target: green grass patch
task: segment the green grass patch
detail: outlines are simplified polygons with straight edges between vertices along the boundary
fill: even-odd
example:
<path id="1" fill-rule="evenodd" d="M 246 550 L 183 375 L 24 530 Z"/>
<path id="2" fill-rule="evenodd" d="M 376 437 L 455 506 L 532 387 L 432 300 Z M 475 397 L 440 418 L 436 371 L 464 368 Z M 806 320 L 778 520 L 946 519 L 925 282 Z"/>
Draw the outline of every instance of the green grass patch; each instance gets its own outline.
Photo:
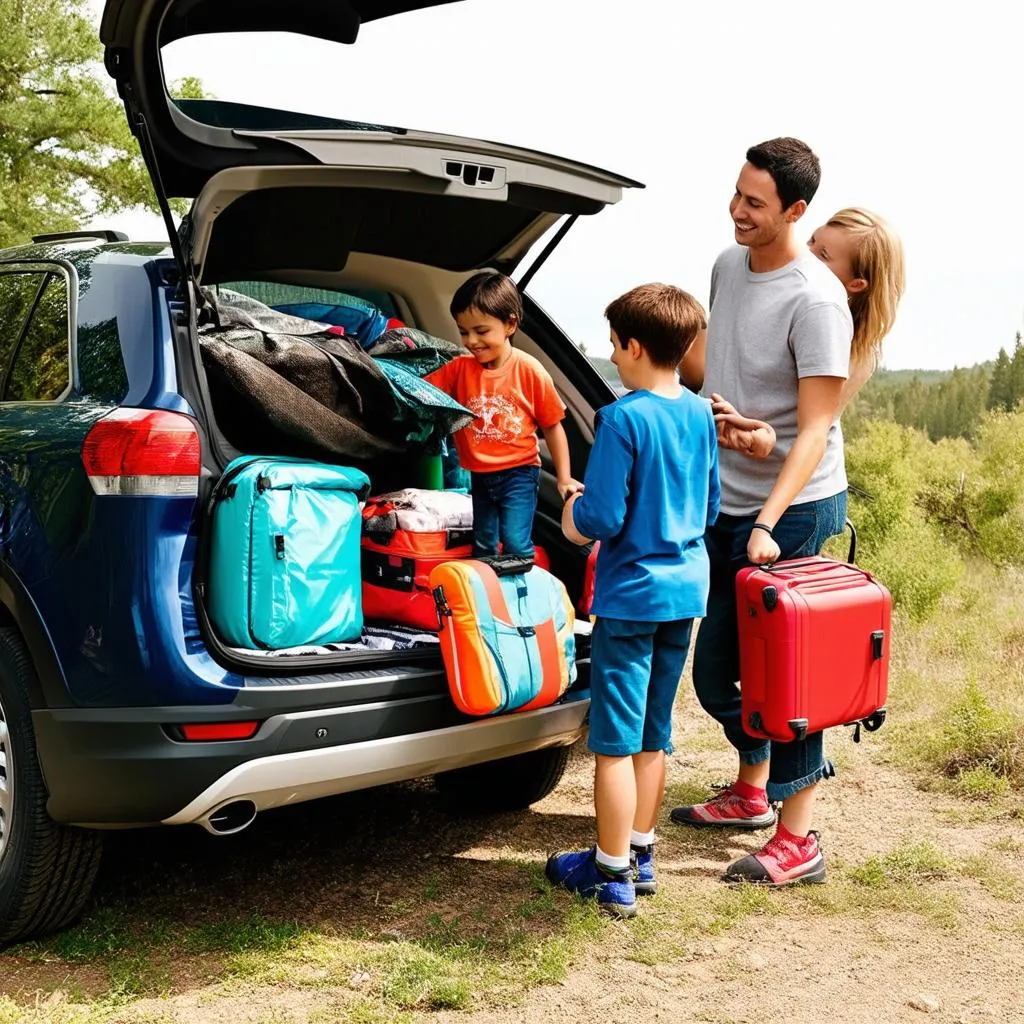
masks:
<path id="1" fill-rule="evenodd" d="M 594 904 L 551 889 L 537 864 L 508 861 L 510 891 L 521 896 L 502 905 L 480 904 L 458 913 L 413 903 L 413 919 L 389 917 L 377 932 L 363 932 L 360 937 L 320 932 L 256 919 L 206 926 L 190 932 L 188 949 L 194 953 L 222 953 L 221 966 L 228 977 L 256 985 L 282 985 L 294 988 L 357 988 L 362 999 L 352 1007 L 334 1006 L 324 1011 L 325 1019 L 350 1020 L 353 1014 L 390 1021 L 402 1013 L 466 1009 L 476 1005 L 510 1005 L 533 986 L 562 980 L 586 944 L 598 939 L 607 925 Z M 440 897 L 445 887 L 443 879 L 432 880 Z"/>
<path id="2" fill-rule="evenodd" d="M 1021 573 L 1013 571 L 998 571 L 977 561 L 968 563 L 968 582 L 947 596 L 937 613 L 918 625 L 899 615 L 894 620 L 890 691 L 890 721 L 879 734 L 896 762 L 914 773 L 924 789 L 944 791 L 994 810 L 1018 804 L 1024 787 L 1024 660 L 1020 622 L 1024 620 Z"/>
<path id="3" fill-rule="evenodd" d="M 0 1024 L 170 1024 L 170 1019 L 166 1015 L 150 1013 L 133 1013 L 116 1000 L 108 999 L 82 1002 L 56 998 L 39 1001 L 33 1005 L 23 1006 L 4 996 L 0 996 Z"/>
<path id="4" fill-rule="evenodd" d="M 961 796 L 988 799 L 1006 792 L 1012 782 L 1019 784 L 1024 781 L 1024 723 L 1016 721 L 1009 709 L 995 707 L 975 680 L 970 680 L 960 697 L 945 709 L 945 721 L 937 732 L 924 738 L 922 752 L 941 774 L 952 781 L 952 788 Z"/>
<path id="5" fill-rule="evenodd" d="M 361 999 L 351 1005 L 339 1008 L 331 1016 L 325 1016 L 319 1011 L 314 1010 L 309 1017 L 309 1024 L 371 1024 L 413 1024 L 415 1015 L 407 1011 L 395 1011 L 379 1001 Z"/>
<path id="6" fill-rule="evenodd" d="M 268 920 L 256 914 L 233 920 L 207 922 L 188 930 L 181 943 L 183 951 L 193 954 L 218 953 L 275 953 L 283 951 L 296 943 L 303 934 L 303 929 L 294 922 Z"/>
<path id="7" fill-rule="evenodd" d="M 872 858 L 862 866 L 853 869 L 850 873 L 850 878 L 856 885 L 877 889 L 903 884 L 917 884 L 921 882 L 947 879 L 958 873 L 958 864 L 930 842 L 902 845 L 880 858 Z"/>
<path id="8" fill-rule="evenodd" d="M 863 864 L 851 867 L 832 863 L 827 885 L 802 886 L 794 889 L 794 895 L 819 912 L 834 917 L 852 916 L 869 917 L 879 913 L 901 913 L 912 914 L 943 930 L 954 930 L 961 926 L 961 901 L 947 883 L 965 874 L 963 864 L 947 855 L 931 842 L 901 844 L 884 856 L 871 858 Z"/>
<path id="9" fill-rule="evenodd" d="M 743 885 L 717 886 L 713 889 L 695 888 L 678 893 L 661 888 L 656 900 L 643 902 L 640 914 L 629 923 L 627 958 L 648 965 L 673 961 L 685 955 L 695 944 L 740 925 L 750 916 L 783 914 L 790 905 L 784 893 L 774 892 L 765 888 L 745 884 Z"/>
<path id="10" fill-rule="evenodd" d="M 665 797 L 662 803 L 663 818 L 667 819 L 671 808 L 679 806 L 688 806 L 706 801 L 715 794 L 710 782 L 703 785 L 689 781 L 671 782 L 667 785 Z"/>
<path id="11" fill-rule="evenodd" d="M 122 909 L 107 906 L 98 908 L 86 916 L 80 924 L 48 938 L 21 944 L 10 949 L 11 954 L 33 961 L 57 959 L 71 963 L 100 961 L 126 951 L 137 949 L 139 937 L 137 928 Z M 147 932 L 154 937 L 151 941 L 160 942 L 164 937 L 164 930 L 157 926 L 147 928 Z"/>
<path id="12" fill-rule="evenodd" d="M 1021 887 L 1016 873 L 993 861 L 990 856 L 978 855 L 964 859 L 962 872 L 968 877 L 975 879 L 994 898 L 1010 902 L 1016 901 L 1020 895 Z"/>

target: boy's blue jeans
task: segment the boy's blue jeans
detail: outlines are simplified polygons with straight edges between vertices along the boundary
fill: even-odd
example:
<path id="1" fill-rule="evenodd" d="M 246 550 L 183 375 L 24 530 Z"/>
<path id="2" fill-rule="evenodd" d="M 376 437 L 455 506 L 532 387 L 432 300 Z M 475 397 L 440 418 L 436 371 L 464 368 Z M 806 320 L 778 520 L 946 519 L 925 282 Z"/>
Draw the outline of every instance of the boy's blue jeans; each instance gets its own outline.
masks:
<path id="1" fill-rule="evenodd" d="M 503 554 L 517 554 L 532 558 L 534 554 L 532 532 L 538 497 L 540 468 L 536 466 L 523 466 L 489 473 L 472 472 L 471 492 L 473 512 L 473 554 L 478 557 L 497 555 L 500 543 Z"/>
<path id="2" fill-rule="evenodd" d="M 588 746 L 595 754 L 617 757 L 671 749 L 672 710 L 689 648 L 693 619 L 653 622 L 623 620 L 598 616 L 592 635 L 591 660 L 591 699 Z"/>
<path id="3" fill-rule="evenodd" d="M 711 574 L 707 613 L 700 626 L 695 645 L 693 676 L 696 695 L 703 708 L 722 725 L 727 739 L 737 749 L 742 764 L 755 765 L 771 758 L 767 795 L 770 800 L 784 800 L 831 773 L 825 764 L 822 732 L 810 735 L 803 740 L 786 743 L 770 742 L 747 735 L 742 726 L 739 680 L 739 645 L 734 577 L 740 569 L 749 564 L 746 557 L 747 544 L 756 515 L 734 516 L 723 513 L 705 535 Z M 791 506 L 774 527 L 773 535 L 781 550 L 780 560 L 817 555 L 828 538 L 844 531 L 848 499 L 845 491 L 832 497 Z"/>

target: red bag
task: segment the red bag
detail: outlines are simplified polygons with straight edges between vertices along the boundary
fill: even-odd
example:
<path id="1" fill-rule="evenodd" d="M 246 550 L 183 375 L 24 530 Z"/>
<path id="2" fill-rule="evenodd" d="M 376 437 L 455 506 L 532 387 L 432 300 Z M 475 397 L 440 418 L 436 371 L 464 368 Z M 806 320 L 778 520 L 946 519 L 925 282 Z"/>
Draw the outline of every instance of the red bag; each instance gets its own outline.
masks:
<path id="1" fill-rule="evenodd" d="M 786 742 L 837 725 L 860 723 L 872 731 L 884 723 L 890 650 L 891 598 L 887 589 L 867 572 L 851 564 L 818 557 L 776 563 L 770 568 L 752 566 L 740 570 L 736 578 L 743 727 L 749 735 Z"/>
<path id="2" fill-rule="evenodd" d="M 368 499 L 363 509 L 362 566 L 362 598 L 364 619 L 437 631 L 440 627 L 434 601 L 428 583 L 430 572 L 437 565 L 450 560 L 468 558 L 472 556 L 471 499 L 463 494 L 410 488 Z"/>
<path id="3" fill-rule="evenodd" d="M 408 488 L 367 499 L 363 509 L 362 564 L 362 601 L 364 618 L 369 621 L 410 626 L 437 632 L 441 627 L 428 579 L 434 567 L 445 562 L 472 558 L 472 514 L 471 497 L 459 493 Z M 547 551 L 538 545 L 535 549 L 534 563 L 545 569 L 551 568 Z"/>
<path id="4" fill-rule="evenodd" d="M 595 541 L 589 551 L 585 567 L 582 593 L 577 606 L 578 613 L 582 616 L 589 617 L 593 600 L 597 558 L 600 547 L 600 541 Z"/>

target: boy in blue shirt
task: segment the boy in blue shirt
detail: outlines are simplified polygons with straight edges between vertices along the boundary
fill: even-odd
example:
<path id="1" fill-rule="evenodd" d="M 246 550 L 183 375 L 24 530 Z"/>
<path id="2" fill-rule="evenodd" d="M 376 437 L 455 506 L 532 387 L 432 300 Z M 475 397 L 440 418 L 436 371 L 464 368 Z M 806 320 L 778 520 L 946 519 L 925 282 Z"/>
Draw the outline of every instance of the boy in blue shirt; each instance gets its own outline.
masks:
<path id="1" fill-rule="evenodd" d="M 594 590 L 589 748 L 595 753 L 595 801 L 598 844 L 589 850 L 552 855 L 545 866 L 549 881 L 597 900 L 603 909 L 623 918 L 636 914 L 635 897 L 655 892 L 653 849 L 655 825 L 665 786 L 665 751 L 670 748 L 673 703 L 689 647 L 693 620 L 705 614 L 709 585 L 709 562 L 703 539 L 706 526 L 716 520 L 719 504 L 717 432 L 710 404 L 680 385 L 676 369 L 687 349 L 706 326 L 703 308 L 691 295 L 670 285 L 650 284 L 633 289 L 607 306 L 614 365 L 630 394 L 597 411 L 595 437 L 582 488 L 569 496 L 563 510 L 563 533 L 577 544 L 600 539 Z"/>

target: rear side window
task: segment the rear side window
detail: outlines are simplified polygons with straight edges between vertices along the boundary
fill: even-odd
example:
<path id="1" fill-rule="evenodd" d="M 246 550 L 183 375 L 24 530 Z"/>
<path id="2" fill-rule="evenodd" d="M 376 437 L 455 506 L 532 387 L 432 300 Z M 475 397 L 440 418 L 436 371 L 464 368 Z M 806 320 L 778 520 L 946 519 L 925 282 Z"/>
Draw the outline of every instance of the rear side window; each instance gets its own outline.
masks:
<path id="1" fill-rule="evenodd" d="M 46 273 L 0 272 L 0 377 L 5 375 L 10 364 L 12 355 L 22 334 L 23 329 L 35 298 L 46 279 Z"/>
<path id="2" fill-rule="evenodd" d="M 24 280 L 12 282 L 10 288 L 5 288 L 7 275 L 0 275 L 0 323 L 4 332 L 0 360 L 3 376 L 0 401 L 55 401 L 66 393 L 71 379 L 67 285 L 64 277 L 56 273 L 9 274 Z M 21 314 L 19 327 L 8 333 L 7 307 L 16 320 L 15 307 L 23 307 L 25 297 L 30 291 L 31 295 Z M 5 298 L 10 293 L 9 307 L 5 305 Z"/>

